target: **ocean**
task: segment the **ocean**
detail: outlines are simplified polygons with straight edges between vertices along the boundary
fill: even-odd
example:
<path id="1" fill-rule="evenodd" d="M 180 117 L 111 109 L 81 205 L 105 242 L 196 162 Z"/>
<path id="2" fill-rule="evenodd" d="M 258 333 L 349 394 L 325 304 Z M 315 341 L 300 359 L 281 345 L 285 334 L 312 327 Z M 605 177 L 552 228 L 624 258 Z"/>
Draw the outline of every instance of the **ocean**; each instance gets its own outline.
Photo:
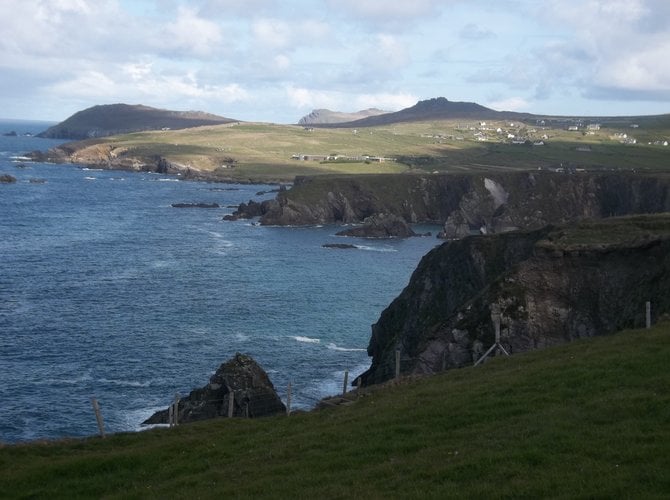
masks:
<path id="1" fill-rule="evenodd" d="M 383 310 L 402 290 L 423 255 L 440 242 L 434 236 L 401 240 L 343 240 L 358 245 L 356 250 L 322 248 L 323 244 L 344 241 L 334 234 L 340 227 L 264 227 L 249 221 L 222 221 L 240 202 L 272 198 L 274 186 L 219 184 L 185 181 L 159 174 L 91 170 L 71 165 L 31 163 L 21 157 L 28 151 L 52 147 L 62 142 L 31 137 L 49 124 L 26 122 L 0 122 L 0 135 L 16 130 L 17 136 L 0 136 L 0 173 L 15 176 L 18 182 L 0 186 L 0 443 L 92 435 L 98 432 L 90 398 L 99 400 L 107 432 L 139 431 L 143 420 L 168 405 L 175 396 L 205 385 L 218 366 L 239 352 L 253 356 L 268 373 L 283 401 L 289 381 L 292 386 L 292 408 L 311 409 L 320 398 L 341 392 L 344 371 L 349 370 L 351 380 L 370 365 L 366 350 L 372 325 Z M 220 209 L 172 208 L 172 203 L 219 203 Z M 436 228 L 418 227 L 422 233 Z"/>

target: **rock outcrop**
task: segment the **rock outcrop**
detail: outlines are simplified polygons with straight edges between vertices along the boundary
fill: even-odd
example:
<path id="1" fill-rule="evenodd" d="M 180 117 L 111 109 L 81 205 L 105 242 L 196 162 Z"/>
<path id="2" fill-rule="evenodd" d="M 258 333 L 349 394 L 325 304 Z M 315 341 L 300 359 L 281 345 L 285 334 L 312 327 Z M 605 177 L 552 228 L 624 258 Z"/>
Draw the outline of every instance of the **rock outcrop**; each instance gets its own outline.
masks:
<path id="1" fill-rule="evenodd" d="M 335 233 L 339 236 L 357 237 L 366 238 L 407 238 L 417 235 L 405 220 L 397 216 L 390 214 L 379 214 L 370 216 L 366 218 L 361 226 L 354 227 Z"/>
<path id="2" fill-rule="evenodd" d="M 204 208 L 208 209 L 215 208 L 220 208 L 220 204 L 216 203 L 196 202 L 198 203 L 175 203 L 171 204 L 172 207 L 177 208 Z"/>
<path id="3" fill-rule="evenodd" d="M 211 378 L 208 384 L 202 388 L 193 390 L 186 398 L 180 400 L 178 407 L 178 421 L 182 423 L 228 416 L 230 400 L 233 397 L 233 416 L 253 418 L 285 413 L 286 409 L 276 392 L 272 383 L 264 370 L 249 356 L 237 353 L 232 359 L 222 364 Z M 142 424 L 167 424 L 169 413 L 167 409 L 157 412 Z"/>
<path id="4" fill-rule="evenodd" d="M 608 334 L 625 328 L 645 325 L 645 301 L 651 301 L 654 318 L 670 310 L 670 214 L 662 214 L 586 221 L 570 226 L 484 236 L 473 236 L 441 245 L 427 254 L 413 274 L 407 287 L 382 313 L 373 330 L 367 353 L 373 358 L 370 369 L 361 376 L 364 384 L 379 383 L 394 377 L 396 350 L 400 350 L 402 374 L 423 374 L 473 364 L 494 342 L 494 326 L 491 314 L 492 308 L 501 311 L 501 343 L 508 352 L 515 353 L 549 346 L 585 337 Z"/>
<path id="5" fill-rule="evenodd" d="M 8 174 L 0 174 L 0 183 L 13 183 L 17 182 L 17 179 L 14 177 Z"/>

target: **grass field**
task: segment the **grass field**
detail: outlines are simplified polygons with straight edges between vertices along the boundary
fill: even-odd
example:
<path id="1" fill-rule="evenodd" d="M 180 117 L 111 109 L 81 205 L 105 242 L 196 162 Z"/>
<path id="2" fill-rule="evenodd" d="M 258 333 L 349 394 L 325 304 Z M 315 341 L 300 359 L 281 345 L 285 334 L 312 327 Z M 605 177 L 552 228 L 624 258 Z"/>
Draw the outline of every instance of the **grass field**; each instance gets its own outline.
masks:
<path id="1" fill-rule="evenodd" d="M 414 379 L 367 392 L 351 406 L 262 420 L 226 419 L 110 437 L 0 447 L 0 496 L 4 498 L 158 497 L 185 498 L 507 498 L 666 498 L 670 488 L 670 323 L 662 323 L 649 330 L 629 331 L 540 351 L 498 358 L 479 367 L 456 370 L 425 379 Z"/>
<path id="2" fill-rule="evenodd" d="M 108 144 L 116 156 L 148 159 L 160 156 L 198 170 L 209 171 L 233 164 L 234 168 L 225 169 L 225 175 L 238 180 L 292 180 L 296 175 L 344 173 L 397 173 L 414 169 L 431 172 L 555 168 L 562 164 L 591 169 L 633 169 L 670 170 L 670 147 L 662 144 L 670 139 L 670 116 L 668 120 L 656 119 L 638 123 L 638 128 L 631 129 L 628 121 L 613 121 L 597 131 L 567 131 L 564 126 L 544 127 L 521 123 L 491 122 L 483 126 L 476 122 L 438 121 L 407 123 L 371 128 L 306 128 L 297 126 L 256 123 L 244 123 L 180 130 L 138 133 L 81 142 L 79 146 L 86 157 L 86 146 Z M 395 158 L 400 161 L 379 163 L 374 161 L 340 162 L 307 161 L 292 159 L 293 155 L 339 155 L 349 157 L 365 156 Z M 526 144 L 513 144 L 509 136 L 525 140 Z M 636 144 L 623 144 L 634 138 Z"/>

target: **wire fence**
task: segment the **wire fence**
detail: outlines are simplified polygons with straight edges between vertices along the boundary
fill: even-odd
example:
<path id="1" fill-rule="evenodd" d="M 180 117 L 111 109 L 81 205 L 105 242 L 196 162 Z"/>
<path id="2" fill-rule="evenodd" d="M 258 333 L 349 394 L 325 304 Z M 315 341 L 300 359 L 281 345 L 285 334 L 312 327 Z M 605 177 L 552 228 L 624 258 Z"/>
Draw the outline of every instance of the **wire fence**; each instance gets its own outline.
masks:
<path id="1" fill-rule="evenodd" d="M 256 418 L 266 416 L 284 414 L 288 417 L 293 411 L 292 406 L 293 392 L 292 383 L 288 382 L 283 401 L 275 390 L 254 388 L 233 389 L 229 387 L 221 387 L 221 397 L 213 398 L 207 397 L 204 390 L 194 390 L 183 400 L 178 393 L 168 408 L 157 412 L 145 422 L 152 424 L 165 425 L 173 427 L 185 422 L 223 417 L 232 418 Z M 367 391 L 368 387 L 362 387 L 362 376 L 355 378 L 355 388 L 349 385 L 349 371 L 345 370 L 340 393 L 321 399 L 315 408 L 321 408 L 351 404 Z M 395 349 L 395 365 L 384 364 L 376 374 L 384 380 L 399 380 L 402 374 L 411 373 L 419 358 L 403 356 L 400 349 Z M 486 360 L 491 354 L 509 356 L 509 352 L 501 342 L 500 326 L 501 318 L 500 311 L 496 308 L 492 308 L 492 320 L 494 327 L 494 341 L 487 351 L 478 353 L 474 362 L 474 367 Z M 93 397 L 91 401 L 101 437 L 105 437 L 105 426 L 98 401 Z M 650 301 L 645 303 L 645 328 L 650 329 L 652 321 Z M 447 368 L 443 359 L 442 372 Z"/>

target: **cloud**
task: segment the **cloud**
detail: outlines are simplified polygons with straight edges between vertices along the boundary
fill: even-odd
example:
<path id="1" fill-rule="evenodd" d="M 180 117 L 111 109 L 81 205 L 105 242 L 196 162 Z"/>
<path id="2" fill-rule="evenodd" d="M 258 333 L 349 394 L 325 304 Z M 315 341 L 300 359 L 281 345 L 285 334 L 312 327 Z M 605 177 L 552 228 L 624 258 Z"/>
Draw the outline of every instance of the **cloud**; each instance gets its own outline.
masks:
<path id="1" fill-rule="evenodd" d="M 376 22 L 383 21 L 393 21 L 406 22 L 416 18 L 427 17 L 436 14 L 445 4 L 450 2 L 434 0 L 391 1 L 385 0 L 326 0 L 331 9 L 340 13 L 341 15 L 364 19 Z"/>
<path id="2" fill-rule="evenodd" d="M 561 70 L 573 74 L 572 82 L 580 87 L 583 95 L 591 97 L 603 96 L 608 99 L 657 99 L 661 96 L 670 94 L 670 59 L 667 55 L 670 50 L 670 25 L 666 22 L 659 22 L 659 18 L 667 20 L 670 15 L 670 3 L 663 0 L 588 0 L 581 3 L 579 9 L 566 9 L 564 3 L 554 0 L 545 5 L 544 14 L 572 32 L 572 36 L 561 43 L 547 48 L 550 56 L 545 62 L 546 71 L 556 73 Z"/>
<path id="3" fill-rule="evenodd" d="M 218 53 L 221 48 L 223 37 L 220 27 L 212 21 L 199 17 L 194 9 L 181 6 L 178 10 L 176 20 L 167 24 L 164 28 L 164 36 L 160 38 L 160 46 L 164 54 L 175 52 L 182 56 L 191 56 L 201 58 L 205 58 Z"/>
<path id="4" fill-rule="evenodd" d="M 472 23 L 467 23 L 461 30 L 459 34 L 462 39 L 473 41 L 485 40 L 495 38 L 496 34 L 492 31 L 481 27 L 476 24 Z"/>
<path id="5" fill-rule="evenodd" d="M 419 99 L 415 96 L 405 92 L 393 93 L 384 92 L 378 93 L 363 93 L 359 94 L 334 91 L 313 90 L 301 87 L 287 86 L 285 90 L 290 103 L 296 108 L 302 110 L 308 110 L 325 108 L 336 111 L 353 112 L 370 108 L 377 108 L 389 111 L 396 111 L 414 105 Z"/>
<path id="6" fill-rule="evenodd" d="M 527 100 L 522 97 L 516 96 L 512 97 L 509 97 L 492 101 L 487 105 L 493 109 L 501 111 L 525 111 L 530 108 L 530 104 Z"/>
<path id="7" fill-rule="evenodd" d="M 359 62 L 361 66 L 361 71 L 367 75 L 367 78 L 378 78 L 400 70 L 409 64 L 411 60 L 408 49 L 395 36 L 386 34 L 377 34 L 372 40 L 362 51 L 359 55 Z"/>

